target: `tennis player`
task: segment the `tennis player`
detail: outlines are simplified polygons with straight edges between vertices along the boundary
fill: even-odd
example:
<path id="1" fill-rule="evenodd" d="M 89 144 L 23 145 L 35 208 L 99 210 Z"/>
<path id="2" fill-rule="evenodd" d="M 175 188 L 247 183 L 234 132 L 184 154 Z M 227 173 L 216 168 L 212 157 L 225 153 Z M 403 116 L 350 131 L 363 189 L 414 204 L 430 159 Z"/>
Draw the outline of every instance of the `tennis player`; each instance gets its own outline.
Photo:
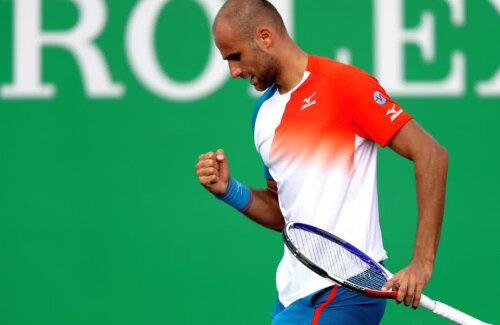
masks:
<path id="1" fill-rule="evenodd" d="M 412 259 L 407 266 L 398 272 L 383 288 L 399 290 L 397 301 L 417 309 L 423 288 L 431 277 L 440 234 L 444 205 L 447 169 L 447 152 L 389 96 L 374 77 L 359 69 L 330 59 L 309 54 L 300 49 L 290 37 L 277 10 L 266 0 L 229 0 L 223 5 L 213 24 L 213 33 L 216 45 L 227 62 L 232 77 L 247 79 L 258 90 L 265 91 L 255 107 L 253 125 L 255 144 L 265 166 L 266 189 L 251 189 L 230 174 L 228 158 L 222 149 L 200 155 L 196 170 L 200 183 L 219 199 L 229 204 L 257 223 L 272 229 L 281 230 L 287 221 L 296 221 L 311 224 L 341 237 L 379 261 L 387 259 L 380 230 L 376 178 L 377 146 L 388 147 L 414 163 L 418 206 L 418 222 Z M 273 324 L 378 324 L 383 316 L 386 300 L 366 297 L 335 286 L 306 268 L 286 248 L 276 274 L 278 299 L 273 311 Z"/>

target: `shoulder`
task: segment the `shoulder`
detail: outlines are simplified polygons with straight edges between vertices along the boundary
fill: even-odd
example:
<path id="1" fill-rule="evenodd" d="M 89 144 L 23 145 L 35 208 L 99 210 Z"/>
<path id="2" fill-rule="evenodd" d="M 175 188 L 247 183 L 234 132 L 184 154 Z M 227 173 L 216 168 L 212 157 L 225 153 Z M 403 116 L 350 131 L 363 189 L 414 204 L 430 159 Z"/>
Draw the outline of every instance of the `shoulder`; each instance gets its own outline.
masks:
<path id="1" fill-rule="evenodd" d="M 338 87 L 346 86 L 359 85 L 359 83 L 369 83 L 376 82 L 376 79 L 365 71 L 352 65 L 347 64 L 325 57 L 309 55 L 307 70 L 314 74 L 320 75 L 335 83 Z"/>

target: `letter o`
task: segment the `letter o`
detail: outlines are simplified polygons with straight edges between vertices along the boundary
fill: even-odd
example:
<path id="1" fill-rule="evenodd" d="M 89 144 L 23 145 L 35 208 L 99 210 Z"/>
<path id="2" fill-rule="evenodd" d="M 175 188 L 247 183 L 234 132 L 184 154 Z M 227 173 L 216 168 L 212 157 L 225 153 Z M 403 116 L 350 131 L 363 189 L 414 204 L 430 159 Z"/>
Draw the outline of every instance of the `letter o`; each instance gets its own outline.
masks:
<path id="1" fill-rule="evenodd" d="M 159 96 L 179 101 L 187 101 L 199 99 L 213 92 L 221 86 L 229 76 L 228 70 L 225 63 L 220 57 L 218 49 L 212 44 L 208 61 L 203 71 L 196 79 L 186 82 L 177 82 L 164 74 L 161 67 L 158 63 L 154 47 L 153 36 L 154 31 L 160 11 L 170 0 L 143 0 L 137 5 L 132 14 L 126 32 L 126 50 L 132 68 L 135 74 L 146 87 Z M 224 2 L 220 0 L 195 0 L 212 21 Z"/>

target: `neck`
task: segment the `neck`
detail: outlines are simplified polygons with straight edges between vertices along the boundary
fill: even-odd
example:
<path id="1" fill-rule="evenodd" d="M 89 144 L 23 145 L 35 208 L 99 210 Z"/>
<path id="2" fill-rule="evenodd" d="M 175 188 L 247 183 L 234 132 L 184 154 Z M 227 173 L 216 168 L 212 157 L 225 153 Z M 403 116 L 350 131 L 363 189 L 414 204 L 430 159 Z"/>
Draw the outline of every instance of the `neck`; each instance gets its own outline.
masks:
<path id="1" fill-rule="evenodd" d="M 280 58 L 279 63 L 279 72 L 275 82 L 278 88 L 279 93 L 282 94 L 288 92 L 298 85 L 302 79 L 308 63 L 308 55 L 302 50 L 292 41 L 290 41 L 288 46 L 283 47 L 278 56 Z"/>

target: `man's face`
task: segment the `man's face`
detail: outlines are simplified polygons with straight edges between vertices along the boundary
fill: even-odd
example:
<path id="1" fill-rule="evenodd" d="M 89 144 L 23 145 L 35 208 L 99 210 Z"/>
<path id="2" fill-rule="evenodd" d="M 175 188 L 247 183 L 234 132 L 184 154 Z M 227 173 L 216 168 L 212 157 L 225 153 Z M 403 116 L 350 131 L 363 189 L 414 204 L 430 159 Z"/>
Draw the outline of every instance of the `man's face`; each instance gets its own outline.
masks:
<path id="1" fill-rule="evenodd" d="M 251 39 L 249 40 L 241 38 L 236 35 L 235 29 L 230 26 L 228 22 L 223 21 L 217 23 L 214 29 L 214 36 L 215 42 L 221 53 L 223 58 L 228 61 L 230 72 L 232 77 L 245 79 L 250 78 L 250 82 L 258 91 L 262 91 L 266 89 L 274 83 L 277 75 L 277 62 L 272 56 L 260 48 L 256 40 Z"/>

